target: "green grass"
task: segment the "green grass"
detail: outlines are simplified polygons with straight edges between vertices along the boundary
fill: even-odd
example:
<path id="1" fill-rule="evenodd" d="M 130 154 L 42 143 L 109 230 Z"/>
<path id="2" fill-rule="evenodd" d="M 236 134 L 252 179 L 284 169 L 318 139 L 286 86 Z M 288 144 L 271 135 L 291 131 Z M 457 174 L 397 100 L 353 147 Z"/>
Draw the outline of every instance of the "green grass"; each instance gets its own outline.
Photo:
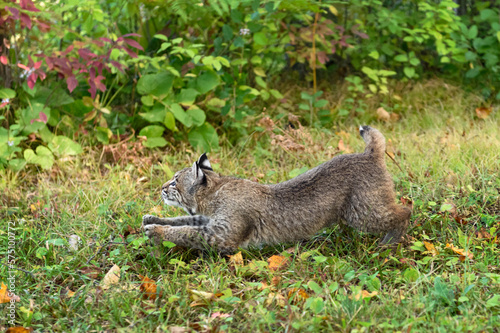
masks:
<path id="1" fill-rule="evenodd" d="M 243 251 L 244 266 L 233 267 L 228 258 L 209 252 L 201 253 L 173 248 L 155 248 L 140 234 L 127 234 L 139 228 L 143 214 L 174 216 L 184 214 L 182 210 L 161 206 L 158 189 L 174 172 L 189 165 L 198 155 L 185 145 L 163 151 L 140 152 L 128 162 L 115 161 L 111 154 L 89 149 L 80 157 L 58 162 L 50 172 L 1 173 L 0 187 L 2 228 L 0 238 L 3 263 L 8 245 L 7 221 L 16 222 L 15 266 L 31 273 L 15 270 L 16 293 L 22 300 L 16 304 L 16 325 L 32 326 L 35 330 L 62 332 L 91 331 L 167 331 L 172 327 L 183 327 L 187 330 L 238 332 L 258 331 L 429 332 L 497 331 L 500 326 L 500 252 L 498 239 L 500 226 L 500 117 L 497 109 L 485 120 L 476 119 L 474 111 L 481 99 L 438 81 L 431 82 L 395 88 L 393 94 L 401 96 L 401 101 L 386 106 L 401 114 L 401 121 L 393 123 L 378 122 L 374 116 L 379 100 L 365 101 L 372 110 L 364 115 L 321 130 L 305 128 L 295 135 L 296 143 L 305 145 L 305 150 L 288 152 L 270 140 L 269 133 L 255 132 L 238 146 L 225 145 L 209 156 L 216 171 L 269 183 L 286 180 L 304 167 L 311 168 L 338 154 L 339 138 L 354 152 L 362 151 L 364 145 L 357 132 L 359 123 L 367 123 L 381 130 L 390 142 L 390 149 L 402 170 L 387 157 L 388 168 L 394 177 L 398 195 L 413 202 L 412 224 L 406 241 L 396 249 L 378 248 L 378 237 L 348 229 L 334 228 L 303 242 Z M 155 300 L 142 299 L 139 274 L 157 281 L 163 294 Z M 98 287 L 105 274 L 115 264 L 121 267 L 120 283 L 106 291 Z M 268 257 L 281 254 L 289 258 L 289 266 L 279 271 L 271 271 L 267 266 Z M 464 260 L 445 246 L 449 243 L 473 254 L 473 258 Z M 68 248 L 67 241 L 71 235 L 77 235 L 83 240 L 76 252 Z M 326 91 L 325 96 L 333 106 L 342 101 L 342 93 Z M 82 268 L 96 265 L 98 273 L 95 279 L 81 273 Z M 192 290 L 216 294 L 212 299 L 195 299 Z M 299 289 L 303 289 L 309 299 L 288 298 Z M 434 256 L 425 249 L 424 241 L 434 245 L 439 253 Z M 3 283 L 8 275 L 8 267 L 0 266 Z M 295 89 L 290 98 L 294 104 L 300 93 Z M 363 290 L 373 295 L 364 299 L 358 297 Z M 276 133 L 287 124 L 284 120 L 276 125 Z M 115 154 L 127 151 L 117 146 Z M 68 290 L 76 292 L 72 298 L 67 296 Z"/>

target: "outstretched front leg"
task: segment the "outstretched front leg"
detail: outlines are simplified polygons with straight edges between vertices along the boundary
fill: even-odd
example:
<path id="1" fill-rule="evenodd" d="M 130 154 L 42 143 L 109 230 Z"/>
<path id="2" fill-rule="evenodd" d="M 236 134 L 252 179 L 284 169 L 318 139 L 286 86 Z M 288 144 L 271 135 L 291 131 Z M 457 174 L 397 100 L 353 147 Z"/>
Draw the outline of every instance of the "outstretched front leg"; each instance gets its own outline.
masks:
<path id="1" fill-rule="evenodd" d="M 228 224 L 222 223 L 215 223 L 211 220 L 210 223 L 200 226 L 176 226 L 152 224 L 143 224 L 143 228 L 147 236 L 155 241 L 156 244 L 160 244 L 164 241 L 169 241 L 180 246 L 194 248 L 202 250 L 209 248 L 213 248 L 222 253 L 232 253 L 236 250 L 238 246 L 237 242 L 231 239 Z"/>
<path id="2" fill-rule="evenodd" d="M 202 215 L 186 216 L 177 217 L 171 218 L 161 218 L 151 215 L 143 215 L 143 225 L 148 225 L 153 224 L 160 225 L 177 226 L 181 226 L 185 225 L 190 226 L 200 226 L 208 224 L 210 220 L 208 217 Z"/>

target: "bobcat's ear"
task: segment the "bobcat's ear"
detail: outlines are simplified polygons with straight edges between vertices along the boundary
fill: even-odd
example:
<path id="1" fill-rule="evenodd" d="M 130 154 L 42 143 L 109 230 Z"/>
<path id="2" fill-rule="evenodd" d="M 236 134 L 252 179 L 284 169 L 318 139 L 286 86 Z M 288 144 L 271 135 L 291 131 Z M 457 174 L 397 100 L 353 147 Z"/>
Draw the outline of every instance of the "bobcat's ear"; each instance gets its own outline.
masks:
<path id="1" fill-rule="evenodd" d="M 201 184 L 206 181 L 206 177 L 199 165 L 198 162 L 194 162 L 192 167 L 192 171 L 194 178 L 193 184 Z"/>
<path id="2" fill-rule="evenodd" d="M 199 158 L 197 163 L 198 163 L 199 168 L 208 170 L 213 171 L 213 170 L 209 161 L 206 155 L 206 153 L 203 153 Z"/>

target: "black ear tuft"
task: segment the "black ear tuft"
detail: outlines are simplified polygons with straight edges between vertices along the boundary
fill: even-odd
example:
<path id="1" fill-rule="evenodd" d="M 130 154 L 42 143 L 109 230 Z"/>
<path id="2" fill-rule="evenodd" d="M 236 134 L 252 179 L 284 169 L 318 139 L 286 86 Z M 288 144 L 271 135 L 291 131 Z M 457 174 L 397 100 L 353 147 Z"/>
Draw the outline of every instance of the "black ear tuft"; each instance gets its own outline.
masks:
<path id="1" fill-rule="evenodd" d="M 209 161 L 206 155 L 206 153 L 203 153 L 199 158 L 197 162 L 199 168 L 202 169 L 213 171 L 213 170 Z"/>

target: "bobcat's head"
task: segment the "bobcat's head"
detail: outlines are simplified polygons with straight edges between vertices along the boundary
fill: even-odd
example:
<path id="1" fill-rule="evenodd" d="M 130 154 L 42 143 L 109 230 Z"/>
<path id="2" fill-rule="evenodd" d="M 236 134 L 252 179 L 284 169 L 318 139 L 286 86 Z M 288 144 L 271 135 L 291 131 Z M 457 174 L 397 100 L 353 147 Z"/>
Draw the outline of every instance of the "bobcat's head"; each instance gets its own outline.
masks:
<path id="1" fill-rule="evenodd" d="M 186 168 L 176 173 L 172 179 L 167 182 L 162 186 L 161 195 L 162 198 L 167 205 L 182 207 L 189 215 L 195 215 L 199 209 L 195 197 L 195 195 L 200 188 L 207 185 L 206 171 L 213 171 L 210 163 L 204 152 L 191 168 Z"/>

